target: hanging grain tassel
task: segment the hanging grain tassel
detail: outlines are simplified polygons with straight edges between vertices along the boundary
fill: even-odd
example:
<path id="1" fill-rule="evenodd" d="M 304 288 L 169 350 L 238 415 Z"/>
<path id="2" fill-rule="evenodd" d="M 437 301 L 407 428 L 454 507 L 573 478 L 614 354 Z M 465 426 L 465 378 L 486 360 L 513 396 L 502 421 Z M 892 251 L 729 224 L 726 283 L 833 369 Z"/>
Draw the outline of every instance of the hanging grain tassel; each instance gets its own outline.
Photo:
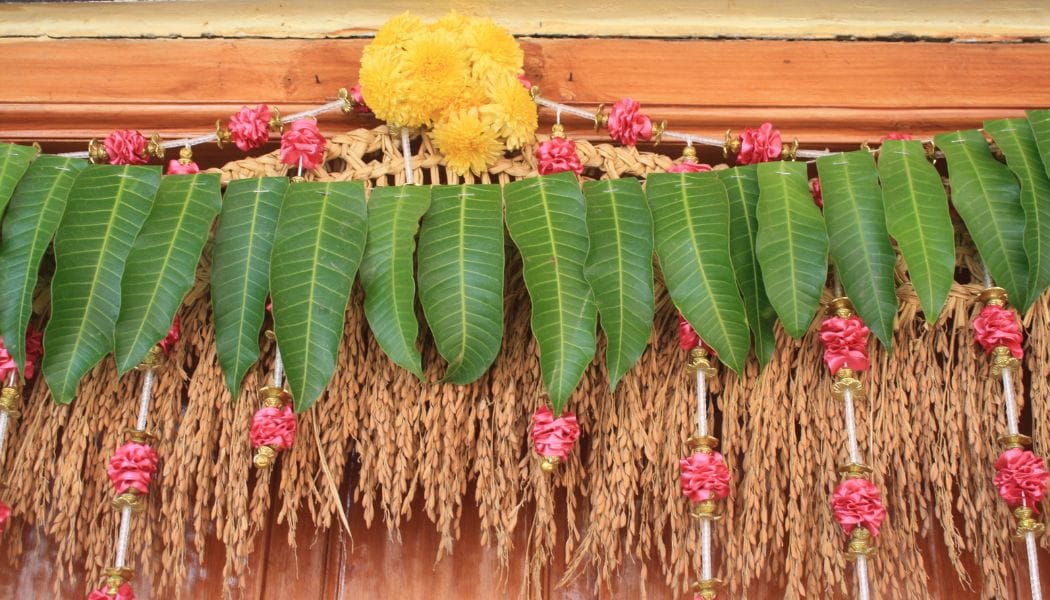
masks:
<path id="1" fill-rule="evenodd" d="M 0 338 L 0 382 L 7 381 L 0 391 L 0 460 L 4 456 L 3 451 L 10 426 L 10 421 L 19 417 L 19 407 L 22 399 L 21 394 L 16 386 L 18 374 L 17 365 Z M 42 333 L 30 325 L 25 339 L 25 367 L 23 371 L 25 380 L 32 379 L 36 371 L 36 366 L 42 355 Z M 4 500 L 0 499 L 0 536 L 6 530 L 7 524 L 12 512 L 11 508 Z"/>
<path id="2" fill-rule="evenodd" d="M 854 410 L 854 399 L 864 397 L 864 388 L 854 374 L 869 369 L 867 346 L 870 331 L 854 313 L 852 305 L 846 297 L 833 299 L 829 307 L 832 315 L 821 324 L 820 337 L 824 347 L 824 361 L 836 380 L 832 387 L 832 395 L 843 403 L 850 462 L 839 470 L 848 478 L 836 487 L 832 500 L 834 516 L 846 535 L 850 536 L 847 552 L 849 558 L 855 562 L 859 600 L 869 600 L 870 594 L 867 559 L 874 551 L 871 541 L 879 532 L 879 528 L 886 515 L 878 488 L 867 477 L 873 470 L 862 462 L 857 439 L 857 431 Z"/>
<path id="3" fill-rule="evenodd" d="M 157 469 L 157 453 L 150 444 L 156 438 L 146 430 L 156 370 L 180 337 L 180 323 L 177 315 L 166 337 L 150 350 L 138 369 L 144 373 L 138 413 L 135 428 L 128 431 L 130 439 L 114 453 L 106 470 L 116 495 L 112 505 L 120 511 L 120 524 L 114 566 L 106 570 L 106 582 L 103 587 L 91 593 L 89 600 L 100 598 L 120 598 L 124 600 L 135 600 L 129 583 L 134 571 L 128 567 L 128 546 L 130 541 L 132 514 L 143 509 L 141 498 L 148 493 L 150 484 Z"/>
<path id="4" fill-rule="evenodd" d="M 708 414 L 707 379 L 714 376 L 716 372 L 709 357 L 715 353 L 708 349 L 687 321 L 679 315 L 679 335 L 681 349 L 688 351 L 688 366 L 696 372 L 697 434 L 687 442 L 693 454 L 680 461 L 680 481 L 683 494 L 697 506 L 692 514 L 701 524 L 701 577 L 694 585 L 695 600 L 715 600 L 721 582 L 713 576 L 712 537 L 712 523 L 722 517 L 717 503 L 728 496 L 731 476 L 722 455 L 714 450 L 718 444 L 718 439 L 708 434 Z"/>
<path id="5" fill-rule="evenodd" d="M 991 376 L 1001 378 L 1007 427 L 1007 434 L 1000 437 L 998 441 L 1005 448 L 994 465 L 997 472 L 994 482 L 1002 499 L 1013 511 L 1016 522 L 1014 538 L 1025 542 L 1028 561 L 1029 583 L 1033 600 L 1042 600 L 1042 595 L 1037 553 L 1036 535 L 1045 531 L 1045 525 L 1036 520 L 1037 505 L 1045 495 L 1048 476 L 1044 459 L 1023 448 L 1031 443 L 1031 438 L 1020 433 L 1013 380 L 1014 373 L 1020 371 L 1020 361 L 1023 357 L 1022 343 L 1023 335 L 1016 315 L 1006 308 L 1007 294 L 1001 287 L 987 287 L 977 299 L 985 305 L 973 324 L 975 339 L 992 358 Z"/>

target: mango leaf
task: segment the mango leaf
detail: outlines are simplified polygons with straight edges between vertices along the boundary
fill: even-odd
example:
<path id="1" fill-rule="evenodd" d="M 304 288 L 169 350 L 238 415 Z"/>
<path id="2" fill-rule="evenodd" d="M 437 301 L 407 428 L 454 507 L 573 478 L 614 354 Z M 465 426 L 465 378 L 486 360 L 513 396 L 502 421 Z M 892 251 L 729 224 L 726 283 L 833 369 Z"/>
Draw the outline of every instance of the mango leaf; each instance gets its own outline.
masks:
<path id="1" fill-rule="evenodd" d="M 119 374 L 124 374 L 142 361 L 152 346 L 165 337 L 180 305 L 194 283 L 197 264 L 211 230 L 211 225 L 221 206 L 219 174 L 164 176 L 157 191 L 153 207 L 134 244 L 121 283 L 121 309 L 116 325 L 115 355 Z"/>
<path id="2" fill-rule="evenodd" d="M 270 279 L 274 327 L 297 412 L 303 412 L 313 405 L 324 390 L 335 370 L 351 287 L 362 258 L 367 230 L 363 182 L 304 182 L 289 186 L 280 211 L 270 263 Z"/>
<path id="3" fill-rule="evenodd" d="M 1050 177 L 1043 167 L 1034 135 L 1028 121 L 1022 118 L 985 121 L 984 128 L 992 137 L 1007 159 L 1007 165 L 1020 182 L 1020 200 L 1024 213 L 1024 246 L 1029 265 L 1027 297 L 1030 306 L 1050 284 Z"/>
<path id="4" fill-rule="evenodd" d="M 1025 216 L 1020 201 L 1020 187 L 1017 180 L 1005 165 L 994 158 L 983 135 L 974 129 L 935 136 L 935 143 L 944 152 L 947 162 L 951 191 L 951 201 L 966 225 L 988 270 L 997 283 L 1006 289 L 1015 305 L 1027 308 L 1028 262 L 1024 247 Z"/>
<path id="5" fill-rule="evenodd" d="M 750 338 L 744 308 L 738 291 L 730 256 L 730 214 L 727 193 L 715 172 L 686 174 L 654 173 L 647 178 L 646 193 L 654 221 L 655 245 L 666 286 L 674 304 L 695 329 L 702 339 L 717 352 L 719 360 L 738 373 L 742 370 L 750 348 Z"/>
<path id="6" fill-rule="evenodd" d="M 32 303 L 41 260 L 61 220 L 70 191 L 77 176 L 87 163 L 82 160 L 52 156 L 42 156 L 32 163 L 15 190 L 8 207 L 0 240 L 0 273 L 4 274 L 5 284 L 0 287 L 0 337 L 21 371 L 25 368 L 25 337 L 32 311 Z"/>
<path id="7" fill-rule="evenodd" d="M 68 404 L 74 399 L 80 379 L 113 349 L 115 324 L 121 307 L 121 281 L 126 262 L 136 238 L 150 211 L 161 178 L 160 167 L 103 165 L 85 167 L 75 181 L 54 240 L 56 268 L 51 287 L 52 313 L 44 335 L 43 373 L 55 400 L 61 404 Z"/>
<path id="8" fill-rule="evenodd" d="M 37 152 L 33 147 L 10 144 L 0 144 L 0 217 L 3 213 L 19 181 L 26 172 Z"/>
<path id="9" fill-rule="evenodd" d="M 569 172 L 520 180 L 509 184 L 504 189 L 507 228 L 522 257 L 524 280 L 532 302 L 531 328 L 539 346 L 541 371 L 554 413 L 560 415 L 568 399 L 596 351 L 596 307 L 590 287 L 584 276 L 584 265 L 589 249 L 585 203 L 574 173 Z"/>
<path id="10" fill-rule="evenodd" d="M 368 234 L 360 269 L 361 282 L 365 293 L 364 308 L 366 319 L 380 347 L 394 362 L 422 379 L 421 354 L 416 345 L 418 330 L 415 308 L 415 279 L 413 275 L 415 240 L 420 220 L 430 205 L 430 186 L 406 186 L 374 188 L 367 203 Z"/>
<path id="11" fill-rule="evenodd" d="M 499 352 L 503 331 L 504 241 L 501 186 L 493 185 L 440 186 L 432 188 L 430 208 L 423 218 L 418 245 L 418 281 L 420 302 L 439 352 L 449 365 L 442 380 L 463 385 L 474 381 L 490 367 Z"/>
<path id="12" fill-rule="evenodd" d="M 891 348 L 894 322 L 898 307 L 894 275 L 896 257 L 886 229 L 881 190 L 874 158 L 865 150 L 820 157 L 816 160 L 824 206 L 823 212 L 830 243 L 830 252 L 836 266 L 836 275 L 856 308 L 857 312 L 886 348 Z"/>
<path id="13" fill-rule="evenodd" d="M 654 316 L 653 265 L 653 231 L 652 220 L 639 180 L 632 178 L 585 182 L 583 188 L 587 203 L 587 218 L 590 246 L 585 267 L 585 276 L 592 289 L 607 341 L 606 359 L 610 388 L 614 390 L 618 382 L 638 360 L 648 344 Z"/>
<path id="14" fill-rule="evenodd" d="M 811 323 L 818 306 L 827 275 L 828 238 L 820 211 L 815 204 L 809 188 L 805 163 L 787 162 L 760 163 L 757 168 L 760 192 L 757 214 L 758 226 L 756 252 L 761 268 L 766 292 L 787 333 L 796 338 L 805 334 Z"/>
<path id="15" fill-rule="evenodd" d="M 1045 173 L 1050 177 L 1050 109 L 1026 110 L 1027 117 L 1031 127 L 1042 162 Z"/>
<path id="16" fill-rule="evenodd" d="M 267 177 L 230 181 L 224 196 L 212 253 L 212 304 L 215 322 L 216 352 L 232 398 L 238 398 L 240 386 L 246 372 L 259 358 L 259 332 L 263 322 L 265 304 L 269 289 L 269 263 L 281 204 L 288 186 L 288 179 L 284 177 Z"/>
<path id="17" fill-rule="evenodd" d="M 910 279 L 918 297 L 928 323 L 935 323 L 945 303 L 954 278 L 955 260 L 954 232 L 948 211 L 947 199 L 940 176 L 927 159 L 925 150 L 921 142 L 916 140 L 887 140 L 880 147 L 878 165 L 888 232 L 897 242 L 908 268 Z"/>
<path id="18" fill-rule="evenodd" d="M 755 344 L 755 352 L 761 366 L 768 364 L 772 357 L 776 342 L 774 332 L 776 314 L 766 294 L 762 280 L 760 268 L 755 252 L 755 241 L 758 229 L 756 216 L 759 194 L 757 167 L 753 164 L 716 171 L 726 189 L 729 201 L 730 221 L 730 255 L 737 282 L 740 289 L 747 318 Z"/>

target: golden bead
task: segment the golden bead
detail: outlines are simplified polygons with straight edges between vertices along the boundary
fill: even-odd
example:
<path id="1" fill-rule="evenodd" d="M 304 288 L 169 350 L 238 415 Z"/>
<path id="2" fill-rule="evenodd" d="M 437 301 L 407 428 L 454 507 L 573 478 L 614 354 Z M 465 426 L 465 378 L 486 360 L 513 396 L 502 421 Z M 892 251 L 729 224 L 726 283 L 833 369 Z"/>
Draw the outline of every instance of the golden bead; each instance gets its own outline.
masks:
<path id="1" fill-rule="evenodd" d="M 871 467 L 870 467 L 861 463 L 852 462 L 842 466 L 837 470 L 848 479 L 866 479 L 873 471 Z"/>
<path id="2" fill-rule="evenodd" d="M 284 130 L 284 124 L 281 118 L 279 108 L 270 106 L 272 107 L 267 107 L 271 110 L 272 116 L 268 123 L 269 129 L 279 134 L 283 134 Z"/>
<path id="3" fill-rule="evenodd" d="M 557 466 L 560 462 L 560 458 L 556 456 L 545 456 L 541 462 L 540 467 L 543 472 L 548 473 L 553 473 Z"/>
<path id="4" fill-rule="evenodd" d="M 987 305 L 1004 306 L 1008 300 L 1008 295 L 1005 289 L 998 287 L 990 287 L 983 290 L 978 297 L 978 302 L 981 302 Z"/>
<path id="5" fill-rule="evenodd" d="M 164 356 L 163 350 L 159 344 L 152 347 L 142 361 L 136 368 L 138 370 L 143 370 L 156 369 L 162 364 Z"/>
<path id="6" fill-rule="evenodd" d="M 1031 445 L 1032 441 L 1030 437 L 1026 435 L 1017 433 L 1019 434 L 1008 434 L 999 436 L 997 440 L 1004 450 L 1013 449 L 1021 449 L 1027 446 Z"/>
<path id="7" fill-rule="evenodd" d="M 287 390 L 273 386 L 266 386 L 258 390 L 263 399 L 262 403 L 264 407 L 280 408 L 292 402 L 292 396 Z"/>
<path id="8" fill-rule="evenodd" d="M 115 596 L 119 591 L 120 586 L 132 579 L 134 572 L 132 569 L 125 567 L 112 567 L 104 570 L 107 591 L 110 596 Z"/>
<path id="9" fill-rule="evenodd" d="M 691 369 L 699 371 L 708 377 L 712 377 L 716 374 L 716 370 L 712 364 L 710 359 L 708 358 L 709 354 L 706 349 L 701 346 L 698 346 L 690 350 L 687 361 L 687 365 Z"/>
<path id="10" fill-rule="evenodd" d="M 828 302 L 827 309 L 827 313 L 830 315 L 834 315 L 846 319 L 850 318 L 854 313 L 854 308 L 850 299 L 844 296 L 842 297 L 837 297 Z"/>
<path id="11" fill-rule="evenodd" d="M 704 600 L 715 600 L 717 597 L 717 590 L 721 585 L 722 582 L 716 578 L 706 579 L 698 581 L 693 584 L 693 589 L 697 597 L 698 597 Z"/>
<path id="12" fill-rule="evenodd" d="M 98 141 L 97 139 L 92 139 L 88 145 L 89 162 L 96 164 L 103 164 L 108 163 L 109 160 L 107 151 L 103 143 Z"/>
<path id="13" fill-rule="evenodd" d="M 662 136 L 666 130 L 668 123 L 666 120 L 662 120 L 659 124 L 653 126 L 652 131 L 651 139 L 655 147 L 660 144 L 662 140 Z"/>
<path id="14" fill-rule="evenodd" d="M 1004 370 L 1016 370 L 1020 368 L 1020 361 L 1014 357 L 1008 347 L 999 345 L 993 348 L 992 355 L 992 364 L 990 369 L 992 377 L 999 377 Z"/>
<path id="15" fill-rule="evenodd" d="M 716 521 L 722 518 L 717 501 L 713 499 L 709 499 L 697 503 L 695 509 L 690 513 L 693 518 L 699 520 L 707 520 Z"/>
<path id="16" fill-rule="evenodd" d="M 292 176 L 290 180 L 292 184 L 293 183 L 301 183 L 305 182 L 305 178 L 303 176 L 297 175 L 296 176 Z"/>
<path id="17" fill-rule="evenodd" d="M 689 437 L 686 442 L 687 446 L 691 452 L 711 453 L 719 445 L 719 440 L 713 436 L 707 435 L 702 436 Z"/>
<path id="18" fill-rule="evenodd" d="M 149 139 L 148 143 L 143 155 L 144 158 L 155 157 L 159 159 L 164 159 L 165 150 L 162 146 L 162 139 L 159 133 L 154 133 Z"/>
<path id="19" fill-rule="evenodd" d="M 870 532 L 865 528 L 861 526 L 857 526 L 853 529 L 846 553 L 848 559 L 852 561 L 861 556 L 869 556 L 875 553 L 876 550 L 872 543 Z"/>
<path id="20" fill-rule="evenodd" d="M 836 380 L 832 385 L 831 391 L 834 398 L 838 400 L 842 400 L 846 390 L 851 390 L 854 399 L 864 398 L 865 393 L 862 382 L 855 378 L 852 369 L 842 367 L 835 374 Z"/>
<path id="21" fill-rule="evenodd" d="M 338 96 L 341 101 L 342 99 L 342 105 L 341 109 L 344 114 L 352 114 L 355 104 L 354 100 L 350 96 L 347 87 L 343 87 L 338 89 Z"/>
<path id="22" fill-rule="evenodd" d="M 739 137 L 733 134 L 731 130 L 727 129 L 725 133 L 723 148 L 723 156 L 728 159 L 731 154 L 735 156 L 739 153 L 741 145 Z"/>
<path id="23" fill-rule="evenodd" d="M 791 144 L 783 145 L 781 153 L 781 159 L 793 161 L 796 159 L 799 146 L 799 142 L 797 138 L 794 138 Z"/>
<path id="24" fill-rule="evenodd" d="M 597 109 L 594 116 L 594 129 L 596 132 L 600 129 L 606 127 L 608 124 L 608 115 L 605 111 L 605 106 L 603 102 Z"/>
<path id="25" fill-rule="evenodd" d="M 127 428 L 123 431 L 129 438 L 133 442 L 141 444 L 152 444 L 157 439 L 155 435 L 148 431 L 131 428 Z"/>
<path id="26" fill-rule="evenodd" d="M 216 144 L 219 149 L 223 149 L 224 144 L 231 142 L 231 134 L 229 130 L 223 126 L 221 120 L 216 120 L 216 129 L 215 133 L 216 137 Z"/>
<path id="27" fill-rule="evenodd" d="M 530 97 L 534 100 L 541 96 L 541 90 L 539 86 L 533 83 L 529 89 Z"/>
<path id="28" fill-rule="evenodd" d="M 1045 529 L 1045 525 L 1037 521 L 1034 517 L 1034 512 L 1032 508 L 1023 506 L 1015 509 L 1014 514 L 1016 521 L 1016 528 L 1013 535 L 1014 539 L 1024 539 L 1028 533 L 1041 534 Z"/>
<path id="29" fill-rule="evenodd" d="M 551 134 L 551 138 L 565 138 L 565 131 L 564 126 L 560 123 L 556 123 L 552 125 Z"/>
<path id="30" fill-rule="evenodd" d="M 271 446 L 263 445 L 258 448 L 254 457 L 253 462 L 256 467 L 261 469 L 270 467 L 275 461 L 277 453 L 275 449 Z"/>
<path id="31" fill-rule="evenodd" d="M 191 146 L 187 145 L 180 149 L 179 156 L 179 163 L 183 165 L 189 165 L 192 161 L 192 151 Z"/>
<path id="32" fill-rule="evenodd" d="M 683 162 L 696 163 L 698 159 L 697 153 L 695 149 L 692 145 L 688 145 L 683 149 L 682 156 Z"/>
<path id="33" fill-rule="evenodd" d="M 117 509 L 120 510 L 126 507 L 131 509 L 134 512 L 139 512 L 143 509 L 143 504 L 141 501 L 141 494 L 133 488 L 115 497 L 112 502 L 112 506 Z"/>
<path id="34" fill-rule="evenodd" d="M 4 386 L 0 392 L 0 411 L 6 412 L 11 416 L 18 416 L 18 408 L 21 398 L 20 394 L 16 388 L 11 386 Z"/>

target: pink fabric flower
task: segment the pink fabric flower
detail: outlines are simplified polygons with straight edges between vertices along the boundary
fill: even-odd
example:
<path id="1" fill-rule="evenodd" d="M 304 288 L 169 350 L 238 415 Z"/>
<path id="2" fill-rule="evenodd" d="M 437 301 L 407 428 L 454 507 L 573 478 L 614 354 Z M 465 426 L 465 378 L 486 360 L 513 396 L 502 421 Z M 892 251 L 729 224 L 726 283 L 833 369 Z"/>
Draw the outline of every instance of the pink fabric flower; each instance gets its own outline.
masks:
<path id="1" fill-rule="evenodd" d="M 680 483 L 683 494 L 693 502 L 701 502 L 707 500 L 721 500 L 728 496 L 730 490 L 729 486 L 731 475 L 722 455 L 717 452 L 706 453 L 702 452 L 697 452 L 679 461 L 680 469 Z"/>
<path id="2" fill-rule="evenodd" d="M 108 587 L 103 587 L 93 591 L 90 594 L 87 598 L 87 600 L 136 600 L 132 587 L 129 583 L 123 583 L 118 589 L 116 596 L 110 596 L 107 591 Z"/>
<path id="3" fill-rule="evenodd" d="M 349 96 L 353 103 L 353 112 L 363 114 L 372 112 L 371 110 L 367 105 L 363 97 L 360 83 L 358 83 L 349 88 Z"/>
<path id="4" fill-rule="evenodd" d="M 1017 360 L 1023 358 L 1023 351 L 1021 347 L 1023 340 L 1020 324 L 1012 311 L 1003 307 L 989 304 L 984 307 L 978 317 L 974 319 L 973 324 L 976 340 L 988 354 L 997 346 L 1006 346 Z"/>
<path id="5" fill-rule="evenodd" d="M 779 131 L 773 128 L 773 124 L 766 122 L 756 129 L 746 127 L 740 135 L 740 148 L 737 159 L 737 164 L 753 164 L 772 161 L 780 158 L 782 149 L 782 143 Z"/>
<path id="6" fill-rule="evenodd" d="M 910 134 L 902 132 L 897 131 L 893 131 L 881 137 L 879 141 L 881 143 L 887 140 L 910 140 L 915 139 Z"/>
<path id="7" fill-rule="evenodd" d="M 257 410 L 252 419 L 250 434 L 253 447 L 270 446 L 278 450 L 289 449 L 294 443 L 297 428 L 296 417 L 290 405 L 282 408 L 272 407 L 264 407 Z"/>
<path id="8" fill-rule="evenodd" d="M 835 518 L 847 536 L 858 526 L 866 528 L 872 536 L 878 536 L 879 528 L 886 517 L 887 513 L 882 503 L 879 490 L 871 481 L 864 479 L 847 479 L 837 486 L 832 497 L 832 506 Z"/>
<path id="9" fill-rule="evenodd" d="M 227 127 L 230 133 L 231 139 L 240 150 L 246 152 L 256 148 L 268 141 L 271 116 L 270 108 L 264 104 L 260 104 L 253 108 L 246 106 L 229 118 Z"/>
<path id="10" fill-rule="evenodd" d="M 824 205 L 822 197 L 822 192 L 819 178 L 814 177 L 809 180 L 809 188 L 813 197 L 814 202 L 819 208 L 823 209 Z"/>
<path id="11" fill-rule="evenodd" d="M 561 137 L 554 137 L 539 144 L 535 152 L 538 163 L 538 170 L 541 175 L 545 175 L 568 171 L 572 171 L 578 175 L 582 173 L 583 165 L 575 150 L 576 146 L 574 141 Z"/>
<path id="12" fill-rule="evenodd" d="M 176 313 L 172 324 L 166 336 L 158 343 L 165 354 L 169 354 L 172 349 L 181 336 L 181 324 L 179 315 Z"/>
<path id="13" fill-rule="evenodd" d="M 714 356 L 716 352 L 702 340 L 694 329 L 680 312 L 678 318 L 680 347 L 687 352 L 698 346 L 702 346 L 708 353 Z"/>
<path id="14" fill-rule="evenodd" d="M 710 165 L 696 162 L 684 161 L 673 165 L 667 169 L 667 173 L 690 173 L 711 171 L 712 167 Z"/>
<path id="15" fill-rule="evenodd" d="M 43 333 L 30 324 L 27 330 L 25 350 L 25 356 L 24 377 L 27 381 L 35 376 L 37 366 L 43 354 L 43 350 L 42 341 Z"/>
<path id="16" fill-rule="evenodd" d="M 1002 499 L 1011 507 L 1028 506 L 1038 511 L 1038 504 L 1045 496 L 1049 474 L 1046 469 L 1044 459 L 1027 450 L 1012 448 L 1001 453 L 995 464 L 996 474 L 994 482 Z"/>
<path id="17" fill-rule="evenodd" d="M 556 457 L 564 461 L 572 449 L 579 436 L 580 432 L 576 417 L 572 412 L 566 412 L 560 417 L 555 419 L 551 410 L 546 406 L 542 406 L 533 414 L 532 421 L 531 437 L 537 454 L 544 457 Z"/>
<path id="18" fill-rule="evenodd" d="M 303 169 L 312 169 L 320 165 L 324 159 L 326 141 L 318 129 L 316 122 L 311 119 L 300 119 L 293 122 L 285 131 L 281 140 L 280 158 L 283 163 L 295 166 L 299 165 L 301 158 Z"/>
<path id="19" fill-rule="evenodd" d="M 9 375 L 17 370 L 17 366 L 13 358 L 4 345 L 1 337 L 0 340 L 0 386 L 6 385 Z"/>
<path id="20" fill-rule="evenodd" d="M 200 172 L 199 166 L 194 162 L 189 162 L 188 164 L 184 164 L 178 160 L 173 159 L 169 161 L 166 172 L 169 175 L 196 174 Z"/>
<path id="21" fill-rule="evenodd" d="M 145 154 L 148 143 L 148 139 L 140 132 L 133 130 L 115 130 L 104 139 L 104 144 L 110 164 L 119 165 L 130 165 L 145 164 L 149 161 Z"/>
<path id="22" fill-rule="evenodd" d="M 856 371 L 863 371 L 869 369 L 869 362 L 867 350 L 867 344 L 870 331 L 859 317 L 853 316 L 846 318 L 836 316 L 827 319 L 821 324 L 820 337 L 825 349 L 824 360 L 833 375 L 841 368 L 846 367 Z"/>
<path id="23" fill-rule="evenodd" d="M 650 118 L 640 113 L 640 104 L 629 98 L 624 98 L 613 105 L 608 116 L 608 128 L 612 138 L 626 145 L 635 145 L 638 140 L 646 141 L 652 137 L 652 123 Z"/>
<path id="24" fill-rule="evenodd" d="M 6 524 L 11 515 L 11 507 L 4 502 L 0 500 L 0 534 L 2 534 L 6 528 Z"/>
<path id="25" fill-rule="evenodd" d="M 517 77 L 518 79 L 526 90 L 531 90 L 533 86 L 532 82 L 523 74 L 519 74 Z"/>
<path id="26" fill-rule="evenodd" d="M 107 473 L 114 487 L 116 494 L 119 495 L 133 489 L 142 494 L 146 494 L 157 467 L 158 459 L 156 452 L 150 445 L 129 441 L 115 451 L 107 468 Z"/>

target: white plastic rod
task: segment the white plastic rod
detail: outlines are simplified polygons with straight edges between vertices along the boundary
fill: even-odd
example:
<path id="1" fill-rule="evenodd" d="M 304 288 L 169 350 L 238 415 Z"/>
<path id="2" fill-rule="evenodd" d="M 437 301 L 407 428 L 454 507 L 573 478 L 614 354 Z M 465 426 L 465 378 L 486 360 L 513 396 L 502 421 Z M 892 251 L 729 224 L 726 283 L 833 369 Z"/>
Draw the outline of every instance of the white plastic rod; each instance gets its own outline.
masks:
<path id="1" fill-rule="evenodd" d="M 145 373 L 140 400 L 140 404 L 136 424 L 136 429 L 140 431 L 145 431 L 147 424 L 155 373 L 154 369 L 150 368 Z"/>
<path id="2" fill-rule="evenodd" d="M 702 437 L 708 435 L 707 418 L 707 390 L 706 377 L 702 369 L 697 369 L 696 373 L 697 393 L 697 416 L 698 434 Z"/>
<path id="3" fill-rule="evenodd" d="M 414 184 L 414 174 L 412 164 L 412 155 L 410 141 L 409 130 L 402 126 L 401 131 L 402 152 L 404 161 L 405 175 L 405 180 L 408 185 Z"/>
<path id="4" fill-rule="evenodd" d="M 273 375 L 274 387 L 281 388 L 283 387 L 284 372 L 283 363 L 279 346 L 277 346 L 275 352 L 275 357 Z"/>
<path id="5" fill-rule="evenodd" d="M 857 438 L 857 433 L 854 410 L 853 393 L 851 389 L 847 388 L 843 392 L 844 410 L 848 436 L 849 452 L 851 462 L 857 464 L 861 464 L 861 460 Z"/>
<path id="6" fill-rule="evenodd" d="M 125 567 L 127 563 L 127 551 L 130 535 L 132 512 L 131 506 L 123 506 L 121 510 L 121 517 L 116 556 L 115 561 L 115 567 L 119 569 Z"/>
<path id="7" fill-rule="evenodd" d="M 1012 374 L 1009 368 L 1002 368 L 1001 375 L 1004 397 L 1004 401 L 1007 423 L 1007 427 L 1009 435 L 1017 435 L 1019 431 L 1017 411 L 1015 403 L 1014 390 L 1012 379 Z"/>
<path id="8" fill-rule="evenodd" d="M 712 551 L 712 533 L 711 526 L 712 524 L 710 519 L 703 519 L 701 522 L 702 545 L 701 550 L 701 578 L 705 580 L 709 580 L 713 578 Z"/>
<path id="9" fill-rule="evenodd" d="M 1025 537 L 1029 571 L 1031 592 L 1033 600 L 1042 600 L 1042 595 L 1037 552 L 1038 548 L 1036 538 L 1034 532 L 1027 532 Z"/>
<path id="10" fill-rule="evenodd" d="M 858 583 L 858 600 L 870 600 L 870 594 L 866 556 L 861 555 L 856 558 L 856 572 Z"/>

